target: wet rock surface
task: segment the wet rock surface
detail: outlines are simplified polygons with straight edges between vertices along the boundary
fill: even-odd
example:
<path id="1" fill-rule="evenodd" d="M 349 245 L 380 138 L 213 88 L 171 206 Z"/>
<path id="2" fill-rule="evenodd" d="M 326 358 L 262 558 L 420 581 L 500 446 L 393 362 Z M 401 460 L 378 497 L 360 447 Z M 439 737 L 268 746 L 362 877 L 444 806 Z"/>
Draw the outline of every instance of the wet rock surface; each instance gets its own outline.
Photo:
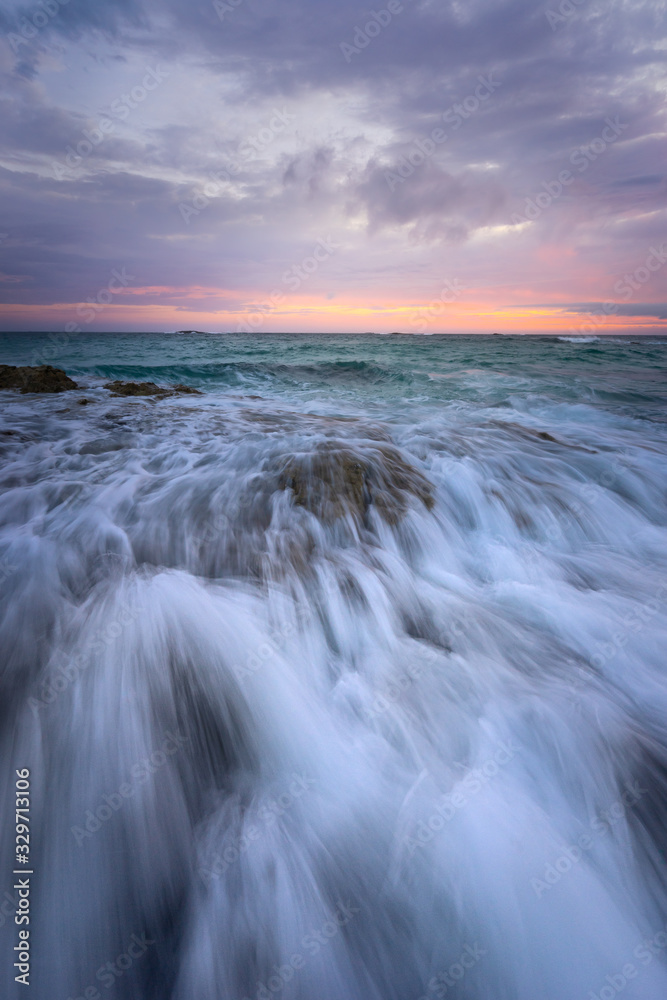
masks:
<path id="1" fill-rule="evenodd" d="M 75 389 L 79 386 L 61 370 L 48 365 L 42 365 L 37 367 L 0 365 L 0 390 L 9 389 L 17 389 L 24 393 L 56 393 Z"/>
<path id="2" fill-rule="evenodd" d="M 407 512 L 411 498 L 417 498 L 429 511 L 434 505 L 433 487 L 420 471 L 408 463 L 399 450 L 388 444 L 380 444 L 367 449 L 357 451 L 348 445 L 329 442 L 311 453 L 292 457 L 280 472 L 280 489 L 291 489 L 295 505 L 304 507 L 327 523 L 348 515 L 363 518 L 372 505 L 387 524 L 396 525 Z"/>
<path id="3" fill-rule="evenodd" d="M 200 391 L 182 384 L 178 384 L 168 387 L 161 387 L 151 382 L 124 382 L 117 380 L 105 384 L 105 388 L 110 390 L 114 396 L 152 397 L 163 398 L 184 394 L 195 395 L 203 395 Z"/>

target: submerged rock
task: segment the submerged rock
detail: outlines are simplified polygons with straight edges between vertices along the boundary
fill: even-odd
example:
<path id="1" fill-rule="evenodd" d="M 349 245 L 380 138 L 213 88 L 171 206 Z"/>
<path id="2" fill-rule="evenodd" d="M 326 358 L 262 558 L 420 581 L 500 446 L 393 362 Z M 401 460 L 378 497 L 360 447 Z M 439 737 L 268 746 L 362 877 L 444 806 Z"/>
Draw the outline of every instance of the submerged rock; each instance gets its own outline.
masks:
<path id="1" fill-rule="evenodd" d="M 201 391 L 185 385 L 179 383 L 171 387 L 171 391 L 181 394 L 191 394 L 204 395 Z"/>
<path id="2" fill-rule="evenodd" d="M 116 396 L 146 396 L 161 395 L 165 394 L 163 389 L 151 382 L 135 383 L 116 380 L 109 383 L 105 384 L 104 388 L 108 389 Z"/>
<path id="3" fill-rule="evenodd" d="M 169 387 L 161 387 L 151 382 L 134 383 L 117 380 L 106 384 L 104 387 L 110 390 L 114 396 L 134 396 L 162 398 L 182 394 L 202 394 L 199 390 L 180 384 Z"/>
<path id="4" fill-rule="evenodd" d="M 0 389 L 18 389 L 23 393 L 54 393 L 76 389 L 78 385 L 61 370 L 48 365 L 42 365 L 37 367 L 0 365 Z"/>
<path id="5" fill-rule="evenodd" d="M 433 486 L 415 467 L 409 464 L 395 447 L 384 443 L 359 453 L 347 446 L 330 443 L 321 447 L 313 453 L 291 458 L 280 474 L 280 489 L 292 489 L 294 503 L 305 508 L 328 523 L 349 514 L 362 519 L 372 504 L 386 523 L 396 525 L 406 513 L 411 497 L 418 498 L 429 511 L 434 505 Z"/>

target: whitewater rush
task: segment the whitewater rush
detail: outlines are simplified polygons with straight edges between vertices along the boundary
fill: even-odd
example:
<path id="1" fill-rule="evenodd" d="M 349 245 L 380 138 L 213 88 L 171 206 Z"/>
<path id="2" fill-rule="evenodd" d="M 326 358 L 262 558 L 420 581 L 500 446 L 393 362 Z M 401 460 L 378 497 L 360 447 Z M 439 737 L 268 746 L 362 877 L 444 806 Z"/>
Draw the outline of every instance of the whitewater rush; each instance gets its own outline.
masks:
<path id="1" fill-rule="evenodd" d="M 15 924 L 19 927 L 18 936 L 18 943 L 13 949 L 18 960 L 13 963 L 18 972 L 15 981 L 26 985 L 30 985 L 30 933 L 28 928 L 30 923 L 30 877 L 33 873 L 29 867 L 30 839 L 29 833 L 30 809 L 30 794 L 29 769 L 16 770 L 16 852 L 15 857 L 16 867 L 13 875 L 25 877 L 18 878 L 13 887 L 17 894 L 17 904 L 15 914 Z"/>

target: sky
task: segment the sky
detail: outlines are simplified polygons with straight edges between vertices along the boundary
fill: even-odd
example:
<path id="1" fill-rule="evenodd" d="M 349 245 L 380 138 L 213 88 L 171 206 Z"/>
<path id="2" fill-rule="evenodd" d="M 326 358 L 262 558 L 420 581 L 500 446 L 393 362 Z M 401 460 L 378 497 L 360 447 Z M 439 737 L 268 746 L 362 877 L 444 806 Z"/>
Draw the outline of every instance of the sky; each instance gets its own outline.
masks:
<path id="1" fill-rule="evenodd" d="M 353 0 L 63 0 L 4 1 L 0 15 L 0 329 L 6 331 L 244 331 L 522 333 L 667 333 L 667 1 L 657 0 L 382 0 L 370 7 Z"/>

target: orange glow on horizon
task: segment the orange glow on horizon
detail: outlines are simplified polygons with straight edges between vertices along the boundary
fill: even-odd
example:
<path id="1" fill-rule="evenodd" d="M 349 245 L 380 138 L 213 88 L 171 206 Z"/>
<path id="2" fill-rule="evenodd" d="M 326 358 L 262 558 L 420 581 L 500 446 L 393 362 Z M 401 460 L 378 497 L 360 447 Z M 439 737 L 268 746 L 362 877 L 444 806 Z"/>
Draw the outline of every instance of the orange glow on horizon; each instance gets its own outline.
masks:
<path id="1" fill-rule="evenodd" d="M 8 331 L 14 323 L 22 330 L 63 331 L 69 333 L 104 331 L 161 331 L 185 329 L 202 329 L 212 332 L 347 332 L 354 333 L 399 331 L 409 333 L 572 333 L 576 334 L 641 332 L 660 333 L 667 331 L 667 321 L 639 315 L 634 323 L 631 316 L 601 315 L 596 317 L 571 311 L 555 302 L 550 307 L 529 305 L 535 295 L 528 290 L 503 289 L 503 297 L 517 302 L 526 301 L 526 306 L 494 305 L 491 299 L 498 297 L 498 288 L 476 293 L 475 301 L 466 293 L 448 303 L 441 298 L 420 301 L 414 296 L 410 302 L 366 299 L 362 302 L 349 297 L 344 303 L 315 295 L 287 296 L 279 306 L 271 306 L 259 291 L 255 296 L 246 292 L 198 287 L 182 288 L 153 286 L 123 289 L 122 297 L 136 300 L 108 303 L 57 303 L 41 306 L 18 304 L 3 307 L 3 326 Z M 151 302 L 136 301 L 151 297 Z"/>

